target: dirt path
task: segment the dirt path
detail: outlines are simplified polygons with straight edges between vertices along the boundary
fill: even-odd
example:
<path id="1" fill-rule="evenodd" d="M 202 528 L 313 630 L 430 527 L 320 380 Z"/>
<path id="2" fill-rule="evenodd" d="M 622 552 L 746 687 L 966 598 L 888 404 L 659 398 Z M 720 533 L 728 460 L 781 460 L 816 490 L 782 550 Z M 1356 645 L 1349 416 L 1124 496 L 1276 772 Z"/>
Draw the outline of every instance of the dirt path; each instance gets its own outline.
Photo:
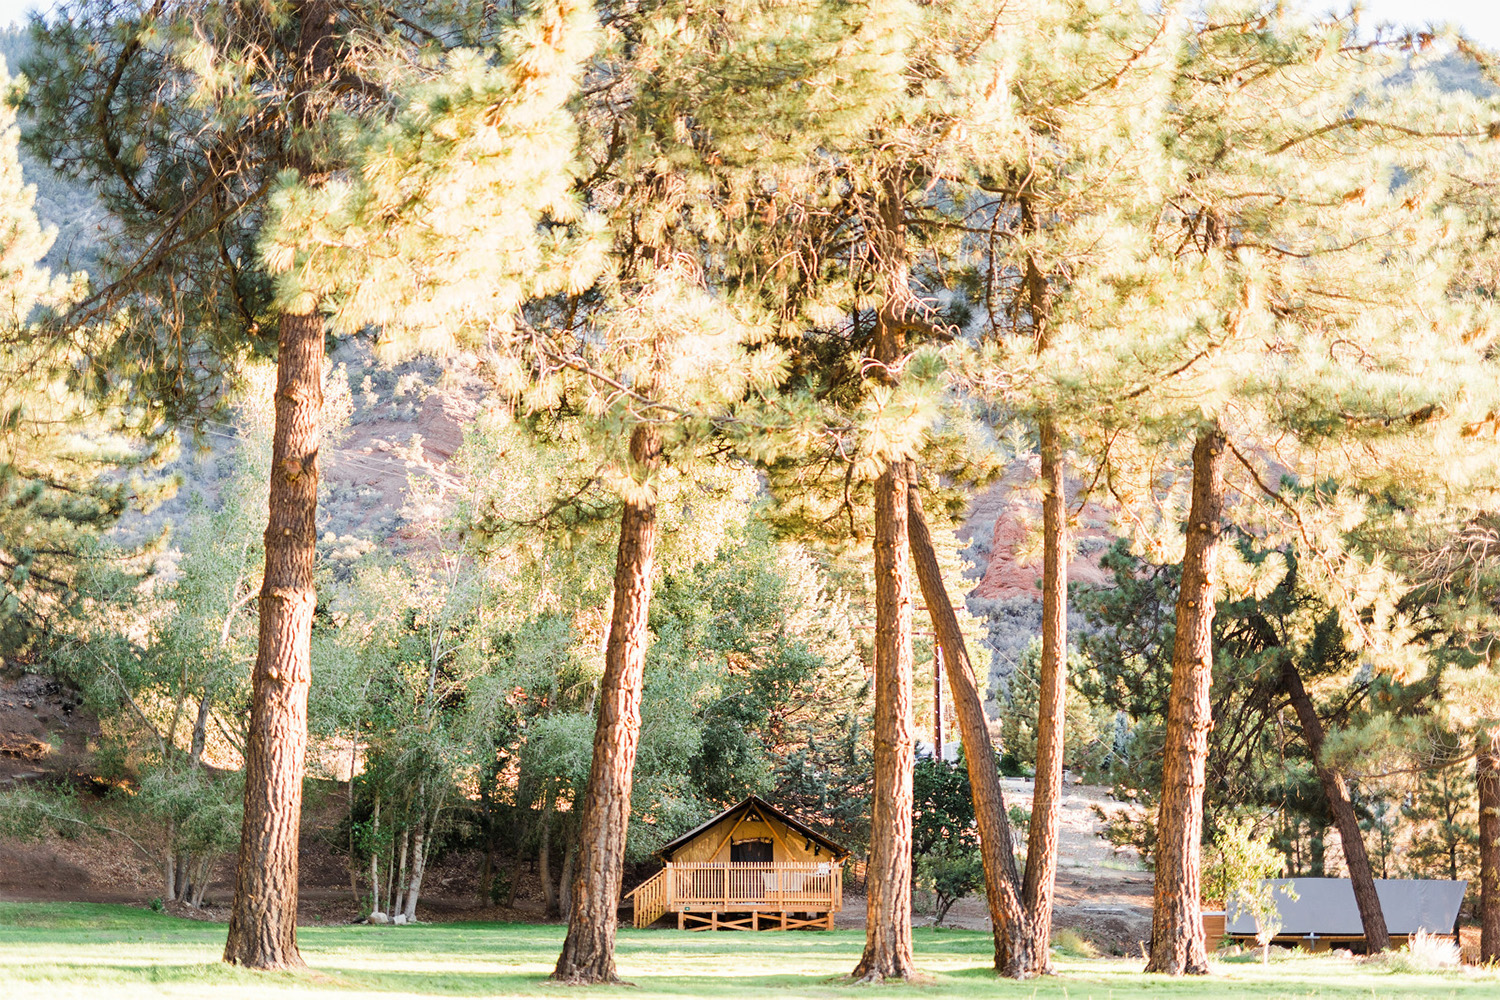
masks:
<path id="1" fill-rule="evenodd" d="M 1065 784 L 1061 813 L 1060 860 L 1056 888 L 1054 930 L 1074 929 L 1106 954 L 1135 954 L 1150 934 L 1153 879 L 1134 849 L 1113 847 L 1102 835 L 1101 809 L 1107 814 L 1125 808 L 1110 796 L 1107 787 Z M 1030 809 L 1033 785 L 1025 779 L 1008 779 L 1004 782 L 1007 803 Z"/>
<path id="2" fill-rule="evenodd" d="M 1137 954 L 1150 933 L 1152 878 L 1133 849 L 1116 849 L 1101 836 L 1102 822 L 1095 808 L 1109 813 L 1122 808 L 1102 786 L 1065 785 L 1061 814 L 1060 853 L 1053 931 L 1074 930 L 1105 954 Z M 956 902 L 945 919 L 945 926 L 988 930 L 992 927 L 981 895 Z M 1005 779 L 1004 788 L 1007 805 L 1030 809 L 1033 785 L 1027 779 Z M 864 897 L 849 894 L 836 922 L 839 927 L 864 927 Z M 913 918 L 918 925 L 931 925 L 932 915 L 918 911 Z"/>

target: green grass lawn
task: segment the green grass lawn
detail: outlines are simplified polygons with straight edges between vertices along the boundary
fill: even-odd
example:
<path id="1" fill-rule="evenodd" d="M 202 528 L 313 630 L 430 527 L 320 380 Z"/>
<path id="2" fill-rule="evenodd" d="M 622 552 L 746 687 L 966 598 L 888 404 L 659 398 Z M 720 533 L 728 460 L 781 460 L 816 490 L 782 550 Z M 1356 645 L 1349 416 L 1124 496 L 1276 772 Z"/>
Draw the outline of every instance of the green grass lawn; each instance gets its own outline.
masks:
<path id="1" fill-rule="evenodd" d="M 121 906 L 0 903 L 0 998 L 233 997 L 325 996 L 390 998 L 403 996 L 496 997 L 618 996 L 636 998 L 720 997 L 724 998 L 1003 997 L 1072 998 L 1221 997 L 1500 998 L 1500 974 L 1465 972 L 1422 974 L 1394 973 L 1335 958 L 1288 957 L 1264 967 L 1247 958 L 1218 962 L 1208 979 L 1180 980 L 1143 976 L 1135 960 L 1061 960 L 1057 977 L 1023 984 L 997 980 L 988 969 L 991 940 L 982 932 L 917 930 L 916 959 L 926 978 L 921 983 L 873 988 L 842 982 L 862 949 L 862 932 L 712 933 L 622 929 L 619 938 L 619 970 L 634 986 L 578 990 L 545 981 L 561 943 L 562 929 L 553 925 L 449 924 L 412 927 L 310 927 L 299 930 L 302 951 L 311 969 L 300 974 L 253 974 L 220 964 L 224 927 Z"/>

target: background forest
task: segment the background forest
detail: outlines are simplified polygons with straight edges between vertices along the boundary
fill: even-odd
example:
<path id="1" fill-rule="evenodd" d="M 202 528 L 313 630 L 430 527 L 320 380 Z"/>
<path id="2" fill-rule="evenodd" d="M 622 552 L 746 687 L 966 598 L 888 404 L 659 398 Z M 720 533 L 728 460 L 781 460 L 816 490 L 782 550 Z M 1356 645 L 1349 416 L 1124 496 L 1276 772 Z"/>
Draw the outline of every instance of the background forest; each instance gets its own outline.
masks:
<path id="1" fill-rule="evenodd" d="M 1356 27 L 1248 0 L 1188 12 L 1082 0 L 932 3 L 529 4 L 181 3 L 79 0 L 0 38 L 8 103 L 0 115 L 0 637 L 7 679 L 46 677 L 98 723 L 80 754 L 0 786 L 0 831 L 10 838 L 113 836 L 160 867 L 162 900 L 197 908 L 225 884 L 257 793 L 266 678 L 303 676 L 306 781 L 361 910 L 418 920 L 427 872 L 445 857 L 472 857 L 463 892 L 498 907 L 535 884 L 546 918 L 570 920 L 560 977 L 613 978 L 612 944 L 587 944 L 589 873 L 624 864 L 629 890 L 662 845 L 752 793 L 791 810 L 868 864 L 870 926 L 906 921 L 906 950 L 870 939 L 861 974 L 908 976 L 912 880 L 940 919 L 958 897 L 987 895 L 1001 971 L 1047 972 L 1063 778 L 1111 788 L 1106 836 L 1156 873 L 1154 971 L 1204 971 L 1190 945 L 1171 955 L 1166 926 L 1271 874 L 1463 878 L 1490 957 L 1500 956 L 1500 376 L 1495 308 L 1500 109 L 1493 56 L 1458 39 Z M 296 592 L 284 627 L 304 644 L 272 664 L 268 596 Z M 987 797 L 988 772 L 1034 779 L 1029 811 Z M 586 807 L 623 783 L 620 838 Z M 60 731 L 25 757 L 68 756 Z M 985 717 L 960 718 L 972 687 Z"/>

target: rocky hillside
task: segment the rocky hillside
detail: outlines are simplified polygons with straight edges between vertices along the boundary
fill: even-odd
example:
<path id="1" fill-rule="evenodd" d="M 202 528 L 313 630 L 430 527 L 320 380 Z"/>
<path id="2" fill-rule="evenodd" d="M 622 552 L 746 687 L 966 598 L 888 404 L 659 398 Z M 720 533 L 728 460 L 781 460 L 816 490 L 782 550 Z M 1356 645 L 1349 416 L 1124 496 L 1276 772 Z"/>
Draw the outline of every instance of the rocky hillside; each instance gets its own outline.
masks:
<path id="1" fill-rule="evenodd" d="M 1040 634 L 1041 616 L 1039 525 L 1041 520 L 1041 500 L 1036 488 L 1038 468 L 1035 458 L 1016 462 L 998 482 L 974 498 L 968 516 L 958 531 L 967 558 L 974 564 L 975 587 L 968 594 L 969 613 L 988 623 L 987 641 L 992 655 L 989 690 L 1002 692 L 1027 645 Z M 1069 583 L 1100 584 L 1109 582 L 1109 574 L 1098 566 L 1100 557 L 1115 539 L 1112 513 L 1098 502 L 1088 502 L 1077 514 L 1074 538 L 1076 553 L 1068 567 Z M 1083 628 L 1081 615 L 1070 614 L 1070 629 Z M 1070 482 L 1069 495 L 1076 495 L 1082 484 Z M 1070 513 L 1076 504 L 1070 499 Z"/>

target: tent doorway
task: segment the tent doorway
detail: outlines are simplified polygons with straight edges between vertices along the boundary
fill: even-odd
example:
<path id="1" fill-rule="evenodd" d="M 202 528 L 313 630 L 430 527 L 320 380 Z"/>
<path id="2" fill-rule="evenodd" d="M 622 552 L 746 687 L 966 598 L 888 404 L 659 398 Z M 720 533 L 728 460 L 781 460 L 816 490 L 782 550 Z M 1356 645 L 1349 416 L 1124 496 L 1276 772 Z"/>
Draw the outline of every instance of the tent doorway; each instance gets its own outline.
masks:
<path id="1" fill-rule="evenodd" d="M 773 863 L 773 843 L 768 840 L 746 840 L 730 844 L 730 862 L 735 863 L 748 863 L 769 864 Z"/>

